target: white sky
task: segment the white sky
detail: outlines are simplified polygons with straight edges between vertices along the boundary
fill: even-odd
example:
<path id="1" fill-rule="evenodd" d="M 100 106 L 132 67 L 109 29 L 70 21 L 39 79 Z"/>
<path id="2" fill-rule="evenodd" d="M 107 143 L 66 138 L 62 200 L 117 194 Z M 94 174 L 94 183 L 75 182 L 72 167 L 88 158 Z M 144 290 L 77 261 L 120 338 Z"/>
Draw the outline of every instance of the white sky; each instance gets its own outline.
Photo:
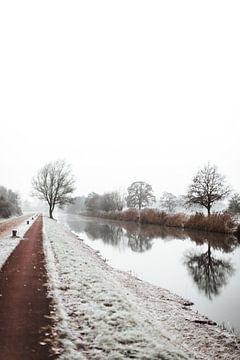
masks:
<path id="1" fill-rule="evenodd" d="M 77 180 L 76 195 L 108 191 L 126 187 L 136 180 L 150 182 L 158 198 L 164 190 L 183 195 L 197 170 L 209 161 L 217 165 L 235 191 L 240 192 L 239 143 L 240 123 L 240 1 L 178 1 L 130 1 L 89 1 L 16 1 L 6 0 L 0 2 L 0 117 L 1 121 L 0 160 L 0 184 L 18 191 L 23 196 L 29 196 L 31 189 L 31 179 L 46 162 L 58 159 L 64 159 L 71 164 Z"/>

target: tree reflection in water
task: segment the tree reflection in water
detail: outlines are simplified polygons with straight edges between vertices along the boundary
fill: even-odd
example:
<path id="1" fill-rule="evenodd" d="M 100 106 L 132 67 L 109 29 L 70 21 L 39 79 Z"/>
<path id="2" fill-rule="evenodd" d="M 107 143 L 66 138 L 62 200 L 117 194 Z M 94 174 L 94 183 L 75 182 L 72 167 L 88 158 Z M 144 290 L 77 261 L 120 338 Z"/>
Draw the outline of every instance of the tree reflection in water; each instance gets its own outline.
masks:
<path id="1" fill-rule="evenodd" d="M 151 249 L 152 247 L 152 240 L 150 237 L 146 237 L 140 233 L 142 232 L 140 231 L 137 233 L 127 233 L 128 239 L 128 244 L 132 251 L 137 252 L 144 252 Z"/>
<path id="2" fill-rule="evenodd" d="M 212 249 L 219 250 L 222 252 L 229 253 L 235 249 L 238 243 L 235 237 L 215 234 L 201 234 L 191 233 L 191 240 L 195 241 L 198 244 L 207 244 L 207 251 L 200 254 L 193 250 L 188 252 L 185 256 L 184 262 L 188 269 L 194 281 L 197 285 L 200 291 L 204 292 L 207 297 L 211 300 L 213 296 L 216 296 L 220 294 L 220 289 L 228 283 L 229 277 L 233 275 L 235 270 L 230 260 L 223 259 L 215 257 L 212 252 Z"/>
<path id="3" fill-rule="evenodd" d="M 188 237 L 181 229 L 160 227 L 155 225 L 141 225 L 129 222 L 130 223 L 109 222 L 107 223 L 100 220 L 93 222 L 85 222 L 84 230 L 90 239 L 91 238 L 92 240 L 101 239 L 105 243 L 112 244 L 110 245 L 116 246 L 121 243 L 124 246 L 130 247 L 132 251 L 137 252 L 144 252 L 151 249 L 153 244 L 153 240 L 158 238 L 170 241 L 174 239 L 184 239 Z"/>
<path id="4" fill-rule="evenodd" d="M 117 226 L 114 224 L 109 224 L 101 223 L 95 222 L 97 223 L 86 223 L 86 226 L 84 230 L 90 238 L 94 240 L 99 239 L 100 239 L 105 243 L 112 244 L 110 245 L 116 246 L 121 241 L 123 234 L 123 229 L 121 226 Z"/>
<path id="5" fill-rule="evenodd" d="M 97 219 L 87 219 L 81 218 L 81 221 L 71 223 L 71 228 L 77 232 L 85 232 L 91 240 L 101 239 L 103 242 L 114 246 L 129 247 L 134 252 L 142 253 L 151 249 L 154 241 L 170 241 L 178 239 L 185 240 L 190 240 L 196 244 L 202 246 L 206 245 L 207 249 L 202 253 L 197 252 L 197 247 L 184 255 L 184 263 L 187 267 L 189 272 L 200 291 L 204 292 L 209 299 L 219 294 L 222 287 L 226 285 L 229 279 L 235 271 L 230 259 L 221 259 L 219 252 L 222 253 L 230 253 L 240 244 L 235 236 L 212 233 L 184 230 L 176 228 L 163 227 L 154 225 L 139 225 L 135 223 L 127 222 L 104 221 Z M 219 251 L 217 255 L 213 250 Z"/>

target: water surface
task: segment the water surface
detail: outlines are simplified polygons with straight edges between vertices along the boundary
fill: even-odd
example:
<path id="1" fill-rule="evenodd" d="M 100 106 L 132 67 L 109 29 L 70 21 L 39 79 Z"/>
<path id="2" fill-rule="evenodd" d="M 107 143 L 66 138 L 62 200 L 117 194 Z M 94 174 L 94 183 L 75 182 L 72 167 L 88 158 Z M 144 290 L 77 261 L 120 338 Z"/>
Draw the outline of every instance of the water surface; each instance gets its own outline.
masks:
<path id="1" fill-rule="evenodd" d="M 211 319 L 228 327 L 234 328 L 235 331 L 240 332 L 240 314 L 239 310 L 240 298 L 240 247 L 236 238 L 224 235 L 190 231 L 185 231 L 178 229 L 147 225 L 138 225 L 134 223 L 118 222 L 67 214 L 58 216 L 59 220 L 80 236 L 85 242 L 93 248 L 100 251 L 101 255 L 108 260 L 109 264 L 116 268 L 131 272 L 140 278 L 151 283 L 170 290 L 194 302 L 194 308 Z"/>

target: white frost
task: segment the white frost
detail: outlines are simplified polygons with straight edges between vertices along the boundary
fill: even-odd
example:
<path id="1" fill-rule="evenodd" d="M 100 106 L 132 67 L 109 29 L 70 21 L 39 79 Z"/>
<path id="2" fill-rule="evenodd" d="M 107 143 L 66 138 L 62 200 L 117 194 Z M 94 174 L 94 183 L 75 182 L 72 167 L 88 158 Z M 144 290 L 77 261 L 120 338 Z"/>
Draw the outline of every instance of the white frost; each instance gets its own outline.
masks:
<path id="1" fill-rule="evenodd" d="M 240 359 L 239 341 L 233 335 L 223 331 L 216 326 L 196 323 L 196 321 L 203 321 L 207 320 L 193 311 L 185 300 L 165 290 L 141 281 L 126 273 L 115 270 L 106 264 L 95 251 L 85 244 L 76 236 L 55 221 L 44 218 L 44 247 L 49 275 L 50 289 L 56 303 L 56 331 L 62 346 L 60 359 L 107 359 L 111 360 L 136 359 Z"/>
<path id="2" fill-rule="evenodd" d="M 27 224 L 27 220 L 26 218 L 26 222 L 16 228 L 17 232 L 17 237 L 12 237 L 12 234 L 10 230 L 7 236 L 0 237 L 0 270 L 4 264 L 13 251 L 22 239 L 23 241 L 24 239 L 24 235 L 30 227 L 32 224 L 34 222 L 29 219 L 29 224 Z"/>

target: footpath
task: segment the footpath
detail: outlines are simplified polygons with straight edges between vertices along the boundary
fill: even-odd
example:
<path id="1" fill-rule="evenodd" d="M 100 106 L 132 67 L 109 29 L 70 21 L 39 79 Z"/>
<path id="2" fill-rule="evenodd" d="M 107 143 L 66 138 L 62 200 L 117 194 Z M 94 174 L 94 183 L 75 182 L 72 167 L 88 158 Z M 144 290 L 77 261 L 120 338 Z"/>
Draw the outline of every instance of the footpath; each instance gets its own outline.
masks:
<path id="1" fill-rule="evenodd" d="M 51 313 L 51 301 L 47 295 L 47 288 L 46 286 L 47 276 L 44 264 L 44 257 L 42 243 L 42 217 L 38 217 L 34 222 L 0 270 L 0 358 L 6 360 L 38 360 L 55 359 L 50 347 L 52 322 L 50 317 Z"/>
<path id="2" fill-rule="evenodd" d="M 0 235 L 0 359 L 7 360 L 86 360 L 184 360 L 188 359 L 205 360 L 240 360 L 240 338 L 232 333 L 222 329 L 210 320 L 192 310 L 190 302 L 168 291 L 144 282 L 125 272 L 119 271 L 108 265 L 105 259 L 101 258 L 100 254 L 85 244 L 83 240 L 69 231 L 69 229 L 46 217 L 39 216 L 17 228 L 20 238 L 12 238 L 10 228 L 7 235 Z"/>

